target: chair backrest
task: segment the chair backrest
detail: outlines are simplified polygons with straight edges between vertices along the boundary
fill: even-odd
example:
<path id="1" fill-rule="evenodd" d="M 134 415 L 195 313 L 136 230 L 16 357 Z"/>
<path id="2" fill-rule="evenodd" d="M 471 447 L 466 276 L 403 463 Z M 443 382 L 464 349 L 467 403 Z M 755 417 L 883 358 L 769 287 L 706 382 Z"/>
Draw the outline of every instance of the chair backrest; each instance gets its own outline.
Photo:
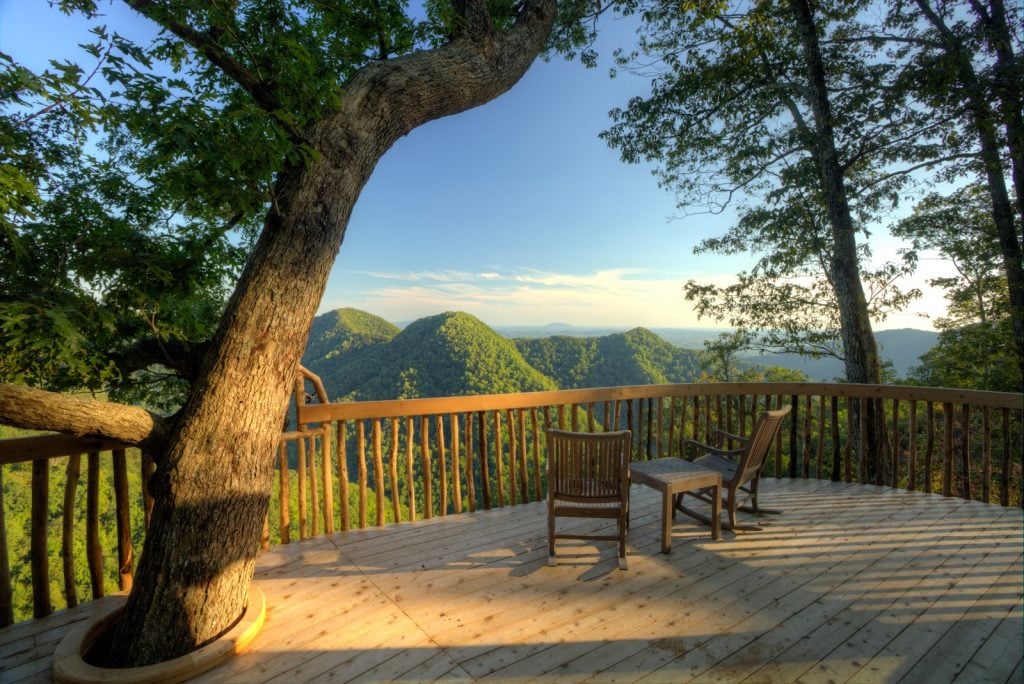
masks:
<path id="1" fill-rule="evenodd" d="M 631 450 L 631 432 L 627 430 L 602 433 L 581 433 L 550 429 L 546 431 L 547 441 L 548 483 L 549 500 L 557 499 L 580 502 L 612 502 L 620 499 L 628 489 L 628 473 Z"/>
<path id="2" fill-rule="evenodd" d="M 745 484 L 757 476 L 765 460 L 783 420 L 792 408 L 788 405 L 780 409 L 766 411 L 759 416 L 745 449 L 740 457 L 735 475 L 730 484 L 735 487 Z"/>

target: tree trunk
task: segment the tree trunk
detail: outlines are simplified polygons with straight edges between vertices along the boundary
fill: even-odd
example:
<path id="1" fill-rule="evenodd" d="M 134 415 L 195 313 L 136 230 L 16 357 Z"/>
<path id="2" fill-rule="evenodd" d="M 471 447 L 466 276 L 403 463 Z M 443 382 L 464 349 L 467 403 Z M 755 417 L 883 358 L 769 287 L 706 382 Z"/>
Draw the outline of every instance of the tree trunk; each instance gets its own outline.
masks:
<path id="1" fill-rule="evenodd" d="M 844 352 L 846 378 L 848 382 L 874 384 L 881 383 L 881 365 L 868 311 L 867 302 L 860 276 L 855 229 L 850 211 L 842 166 L 836 149 L 832 115 L 823 60 L 818 39 L 815 18 L 808 0 L 789 0 L 797 22 L 807 74 L 807 84 L 814 125 L 811 145 L 818 168 L 820 187 L 829 217 L 832 236 L 832 252 L 830 264 L 830 277 L 837 299 Z M 866 471 L 870 482 L 881 476 L 885 441 L 884 415 L 875 402 L 868 401 L 860 410 L 865 410 L 868 423 L 867 444 L 861 445 L 861 458 L 866 459 Z"/>
<path id="2" fill-rule="evenodd" d="M 1024 268 L 1021 237 L 1017 233 L 1013 208 L 1006 185 L 1006 177 L 997 133 L 996 116 L 966 48 L 926 0 L 917 0 L 917 5 L 941 37 L 943 50 L 954 59 L 970 123 L 979 140 L 979 155 L 992 203 L 992 214 L 999 239 L 1004 269 L 1007 279 L 1016 355 L 1021 378 L 1024 384 Z M 1008 135 L 1008 150 L 1018 182 L 1024 182 L 1019 168 L 1024 162 L 1020 158 L 1024 152 L 1020 138 L 1024 135 L 1020 129 L 1020 82 L 1008 91 L 997 83 L 996 91 L 1000 94 L 1004 106 L 1010 110 L 1003 113 Z M 994 42 L 997 47 L 997 73 L 1005 78 L 1014 73 L 1012 47 L 1008 45 L 1000 50 L 998 37 Z M 1005 23 L 1005 9 L 1000 5 L 996 8 L 1002 11 L 1002 18 Z M 1022 205 L 1024 198 L 1018 196 L 1018 210 Z M 1003 38 L 1009 39 L 1008 28 Z M 1011 64 L 1001 63 L 1010 59 Z"/>
<path id="3" fill-rule="evenodd" d="M 281 174 L 276 185 L 276 202 L 225 313 L 200 372 L 159 460 L 151 489 L 156 500 L 146 544 L 125 612 L 94 659 L 109 666 L 139 666 L 186 654 L 229 627 L 242 611 L 271 490 L 275 447 L 307 335 L 353 207 L 378 160 L 395 141 L 422 123 L 487 102 L 511 87 L 523 75 L 542 47 L 556 14 L 554 0 L 535 0 L 524 5 L 515 28 L 500 34 L 490 28 L 458 39 L 443 48 L 370 65 L 346 83 L 342 109 L 314 125 L 309 137 L 321 156 L 306 168 L 293 168 Z"/>

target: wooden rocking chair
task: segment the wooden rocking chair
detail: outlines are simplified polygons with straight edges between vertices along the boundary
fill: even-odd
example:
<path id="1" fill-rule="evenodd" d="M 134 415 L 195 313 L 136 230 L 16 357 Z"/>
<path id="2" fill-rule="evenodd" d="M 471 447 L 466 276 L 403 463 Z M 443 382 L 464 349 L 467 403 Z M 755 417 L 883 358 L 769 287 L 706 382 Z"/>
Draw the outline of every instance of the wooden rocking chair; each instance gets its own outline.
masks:
<path id="1" fill-rule="evenodd" d="M 629 568 L 626 557 L 626 534 L 628 523 L 629 468 L 631 452 L 631 432 L 627 430 L 604 433 L 580 433 L 547 429 L 549 567 L 556 564 L 555 540 L 559 538 L 572 539 L 618 541 L 618 566 L 624 570 Z M 575 517 L 607 518 L 616 521 L 617 533 L 612 535 L 556 533 L 556 520 L 558 516 Z"/>
<path id="2" fill-rule="evenodd" d="M 721 472 L 723 481 L 721 491 L 724 507 L 728 514 L 728 523 L 721 523 L 725 529 L 755 531 L 764 529 L 757 523 L 741 524 L 737 522 L 736 511 L 740 510 L 758 515 L 782 513 L 781 511 L 761 509 L 758 505 L 757 494 L 760 472 L 783 419 L 792 409 L 787 406 L 780 409 L 767 411 L 760 415 L 750 437 L 746 438 L 720 431 L 714 431 L 718 436 L 737 441 L 745 446 L 738 449 L 728 450 L 688 440 L 686 444 L 696 446 L 705 451 L 705 455 L 694 460 L 695 464 Z M 711 524 L 711 518 L 683 505 L 684 492 L 676 495 L 674 502 L 674 509 L 707 524 Z M 686 492 L 707 503 L 711 503 L 712 489 Z"/>

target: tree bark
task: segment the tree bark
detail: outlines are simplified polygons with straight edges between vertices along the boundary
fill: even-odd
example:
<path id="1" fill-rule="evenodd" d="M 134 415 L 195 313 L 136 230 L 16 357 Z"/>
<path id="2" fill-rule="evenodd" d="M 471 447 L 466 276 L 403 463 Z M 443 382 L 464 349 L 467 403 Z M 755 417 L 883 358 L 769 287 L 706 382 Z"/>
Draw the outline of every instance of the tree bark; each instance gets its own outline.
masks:
<path id="1" fill-rule="evenodd" d="M 225 313 L 197 379 L 171 433 L 150 487 L 156 500 L 146 544 L 124 614 L 98 656 L 99 663 L 118 666 L 150 664 L 188 653 L 229 627 L 242 612 L 270 494 L 276 444 L 301 354 L 354 204 L 377 162 L 396 140 L 420 124 L 482 104 L 507 90 L 523 75 L 541 49 L 555 18 L 555 0 L 532 0 L 524 5 L 515 27 L 501 34 L 487 27 L 439 49 L 372 64 L 354 75 L 345 86 L 341 109 L 313 126 L 307 137 L 321 155 L 307 167 L 283 171 L 276 184 L 276 201 Z"/>
<path id="2" fill-rule="evenodd" d="M 141 445 L 158 442 L 164 437 L 168 426 L 165 418 L 140 408 L 75 396 L 45 391 L 20 385 L 0 384 L 0 411 L 4 424 L 25 429 L 56 431 L 80 436 L 114 440 L 134 445 Z"/>
<path id="3" fill-rule="evenodd" d="M 992 204 L 992 216 L 996 227 L 1008 285 L 1011 315 L 1018 367 L 1024 384 L 1024 260 L 1024 246 L 1015 226 L 1014 209 L 1010 200 L 997 132 L 996 117 L 966 48 L 927 0 L 917 0 L 917 5 L 941 37 L 943 49 L 954 60 L 970 125 L 978 138 L 979 154 Z M 1019 82 L 1015 98 L 1001 87 L 1003 104 L 1009 111 L 1004 112 L 1009 142 L 1007 150 L 1015 164 L 1014 169 L 1024 162 L 1018 158 L 1024 151 L 1021 146 Z M 997 72 L 1004 76 L 1013 73 L 1012 64 L 1001 64 L 997 60 Z M 997 52 L 997 58 L 1013 60 L 1012 50 L 1008 44 L 1007 49 Z M 1024 202 L 1024 198 L 1018 196 L 1018 210 Z"/>
<path id="4" fill-rule="evenodd" d="M 851 383 L 877 384 L 881 382 L 881 367 L 877 344 L 871 325 L 866 298 L 860 277 L 855 228 L 849 206 L 843 170 L 836 147 L 832 113 L 827 87 L 825 70 L 813 11 L 808 0 L 790 0 L 790 5 L 797 22 L 807 74 L 807 90 L 813 117 L 814 139 L 810 143 L 818 170 L 820 187 L 829 218 L 832 237 L 832 252 L 829 266 L 831 279 L 839 308 L 841 337 L 843 342 L 846 378 Z M 861 445 L 861 457 L 866 459 L 868 480 L 875 480 L 881 476 L 885 441 L 884 416 L 876 402 L 868 401 L 860 407 L 867 412 L 867 444 Z"/>

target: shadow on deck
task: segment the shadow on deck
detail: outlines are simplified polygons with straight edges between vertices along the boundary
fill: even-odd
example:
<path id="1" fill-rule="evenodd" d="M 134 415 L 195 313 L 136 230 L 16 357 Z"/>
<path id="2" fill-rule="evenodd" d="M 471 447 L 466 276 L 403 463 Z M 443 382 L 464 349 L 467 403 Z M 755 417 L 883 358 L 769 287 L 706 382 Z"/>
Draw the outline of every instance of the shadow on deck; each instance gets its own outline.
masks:
<path id="1" fill-rule="evenodd" d="M 723 540 L 711 542 L 706 528 L 681 515 L 676 521 L 672 554 L 660 554 L 660 499 L 654 491 L 634 484 L 628 572 L 617 570 L 614 544 L 559 542 L 559 566 L 546 568 L 545 504 L 541 503 L 340 534 L 274 548 L 259 559 L 256 580 L 268 599 L 267 623 L 250 650 L 195 681 L 419 681 L 428 680 L 689 681 L 1022 681 L 1022 575 L 1022 510 L 877 487 L 815 481 L 764 479 L 763 503 L 785 511 L 761 532 L 723 533 Z M 48 681 L 51 652 L 69 625 L 89 614 L 89 605 L 0 631 L 0 681 Z"/>

